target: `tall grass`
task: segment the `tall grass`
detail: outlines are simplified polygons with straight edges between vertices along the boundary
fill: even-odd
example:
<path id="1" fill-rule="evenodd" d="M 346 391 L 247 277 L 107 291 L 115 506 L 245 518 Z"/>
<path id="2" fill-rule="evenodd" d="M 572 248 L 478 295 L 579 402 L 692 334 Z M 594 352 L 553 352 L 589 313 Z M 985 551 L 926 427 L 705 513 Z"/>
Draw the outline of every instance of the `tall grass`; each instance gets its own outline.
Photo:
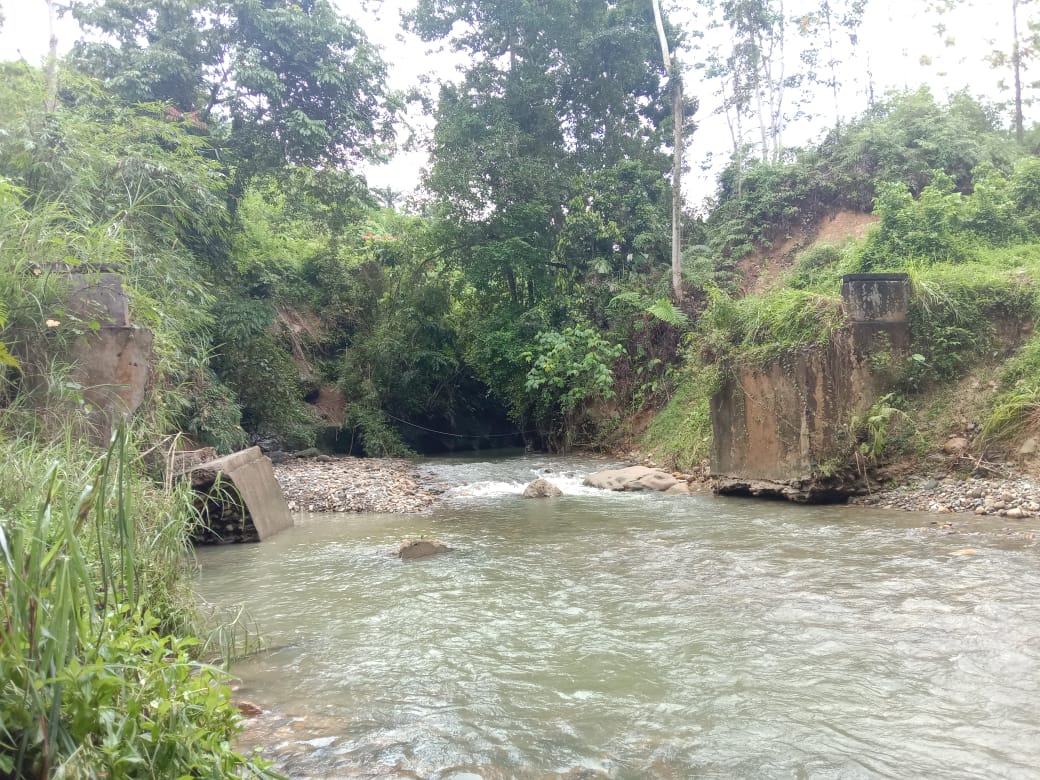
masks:
<path id="1" fill-rule="evenodd" d="M 6 780 L 81 777 L 146 778 L 263 776 L 266 770 L 229 747 L 239 721 L 222 671 L 194 660 L 197 640 L 188 636 L 185 609 L 178 601 L 178 581 L 184 553 L 185 507 L 176 494 L 157 498 L 136 478 L 126 432 L 120 428 L 107 451 L 93 458 L 61 451 L 71 443 L 48 448 L 26 439 L 0 441 L 0 452 L 6 464 L 0 487 L 0 778 Z"/>
<path id="2" fill-rule="evenodd" d="M 826 344 L 834 333 L 846 323 L 840 295 L 788 288 L 782 288 L 761 296 L 749 296 L 735 299 L 717 288 L 709 290 L 709 304 L 699 325 L 706 347 L 717 356 L 734 358 L 745 361 L 770 359 L 787 350 Z"/>

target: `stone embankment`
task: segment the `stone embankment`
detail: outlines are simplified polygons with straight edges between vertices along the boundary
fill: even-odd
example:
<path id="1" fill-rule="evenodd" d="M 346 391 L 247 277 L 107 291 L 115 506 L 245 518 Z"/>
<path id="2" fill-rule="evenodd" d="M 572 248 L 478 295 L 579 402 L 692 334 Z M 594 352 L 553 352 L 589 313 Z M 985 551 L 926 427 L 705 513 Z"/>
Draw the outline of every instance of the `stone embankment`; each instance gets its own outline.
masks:
<path id="1" fill-rule="evenodd" d="M 975 478 L 961 479 L 947 477 L 942 479 L 916 479 L 903 486 L 852 499 L 849 503 L 875 506 L 881 508 L 940 513 L 971 513 L 981 516 L 998 516 L 1013 519 L 1025 519 L 1040 515 L 1040 480 L 1024 477 L 1012 477 L 1004 479 L 991 479 Z"/>
<path id="2" fill-rule="evenodd" d="M 366 458 L 318 456 L 314 457 L 286 459 L 274 466 L 275 475 L 293 512 L 340 512 L 419 513 L 429 510 L 438 499 L 441 489 L 424 483 L 413 463 L 402 459 Z"/>

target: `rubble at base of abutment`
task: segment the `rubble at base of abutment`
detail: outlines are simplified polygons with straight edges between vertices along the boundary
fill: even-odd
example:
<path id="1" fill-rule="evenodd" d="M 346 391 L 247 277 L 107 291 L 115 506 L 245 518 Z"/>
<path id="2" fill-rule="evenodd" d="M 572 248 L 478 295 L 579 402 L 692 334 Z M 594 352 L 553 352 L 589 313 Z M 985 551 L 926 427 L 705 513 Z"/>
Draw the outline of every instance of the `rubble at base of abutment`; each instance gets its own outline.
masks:
<path id="1" fill-rule="evenodd" d="M 854 497 L 867 494 L 866 484 L 860 479 L 823 478 L 817 479 L 810 478 L 782 481 L 725 477 L 716 477 L 714 481 L 714 491 L 717 495 L 780 499 L 805 504 L 824 504 L 843 503 Z"/>

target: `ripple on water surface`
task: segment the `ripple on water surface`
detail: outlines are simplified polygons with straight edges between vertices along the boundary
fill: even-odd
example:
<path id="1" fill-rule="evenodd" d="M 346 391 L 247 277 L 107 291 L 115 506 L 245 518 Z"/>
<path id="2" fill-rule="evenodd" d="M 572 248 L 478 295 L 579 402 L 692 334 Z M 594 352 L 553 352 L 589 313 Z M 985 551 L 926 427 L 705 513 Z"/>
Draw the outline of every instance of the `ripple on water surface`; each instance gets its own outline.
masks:
<path id="1" fill-rule="evenodd" d="M 964 556 L 965 538 L 928 528 L 928 517 L 863 509 L 577 490 L 582 474 L 601 465 L 575 460 L 521 459 L 488 463 L 433 463 L 429 468 L 454 486 L 435 514 L 425 516 L 353 515 L 302 516 L 297 527 L 260 545 L 200 550 L 202 596 L 217 604 L 245 604 L 273 649 L 236 667 L 244 696 L 274 711 L 250 728 L 291 776 L 540 778 L 560 773 L 621 778 L 752 777 L 1040 777 L 1040 621 L 1035 620 L 1040 578 L 1036 543 L 992 525 L 979 525 Z M 425 533 L 449 542 L 454 553 L 409 563 L 392 557 L 401 538 Z M 523 500 L 518 493 L 534 475 L 556 480 L 567 494 L 557 500 Z"/>

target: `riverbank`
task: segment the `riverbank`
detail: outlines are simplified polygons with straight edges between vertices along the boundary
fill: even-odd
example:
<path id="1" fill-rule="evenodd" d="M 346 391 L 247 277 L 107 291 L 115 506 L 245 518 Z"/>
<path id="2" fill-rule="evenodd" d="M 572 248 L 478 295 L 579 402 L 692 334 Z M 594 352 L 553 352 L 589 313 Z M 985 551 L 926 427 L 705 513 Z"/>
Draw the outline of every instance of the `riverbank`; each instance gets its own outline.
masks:
<path id="1" fill-rule="evenodd" d="M 447 490 L 458 485 L 442 481 L 433 473 L 406 459 L 341 457 L 319 455 L 315 457 L 296 457 L 273 464 L 274 472 L 292 512 L 360 512 L 413 514 L 429 512 Z M 710 479 L 699 469 L 694 473 L 669 472 L 691 494 L 711 493 L 712 488 Z M 659 468 L 644 460 L 643 465 Z"/>
<path id="2" fill-rule="evenodd" d="M 276 464 L 273 469 L 292 512 L 339 512 L 418 513 L 429 511 L 444 491 L 444 487 L 424 479 L 413 462 L 403 459 L 340 457 L 321 456 L 313 458 L 296 458 Z"/>
<path id="3" fill-rule="evenodd" d="M 923 477 L 912 478 L 901 486 L 852 499 L 849 503 L 888 509 L 897 509 L 945 514 L 956 513 L 968 513 L 981 516 L 997 516 L 1012 519 L 1027 519 L 1040 515 L 1040 480 L 1022 475 L 1003 478 L 959 478 L 948 476 L 939 479 Z"/>
<path id="4" fill-rule="evenodd" d="M 421 513 L 430 511 L 450 486 L 423 472 L 417 464 L 407 459 L 339 457 L 323 456 L 319 458 L 297 458 L 274 465 L 274 472 L 293 512 L 338 512 Z M 923 476 L 910 477 L 900 486 L 849 499 L 849 504 L 916 512 L 971 514 L 1021 520 L 1040 516 L 1040 479 L 1024 475 L 993 478 L 960 478 L 938 475 L 934 478 Z M 711 492 L 711 477 L 699 473 L 674 475 L 689 485 L 691 493 Z M 652 461 L 636 458 L 648 466 Z"/>

